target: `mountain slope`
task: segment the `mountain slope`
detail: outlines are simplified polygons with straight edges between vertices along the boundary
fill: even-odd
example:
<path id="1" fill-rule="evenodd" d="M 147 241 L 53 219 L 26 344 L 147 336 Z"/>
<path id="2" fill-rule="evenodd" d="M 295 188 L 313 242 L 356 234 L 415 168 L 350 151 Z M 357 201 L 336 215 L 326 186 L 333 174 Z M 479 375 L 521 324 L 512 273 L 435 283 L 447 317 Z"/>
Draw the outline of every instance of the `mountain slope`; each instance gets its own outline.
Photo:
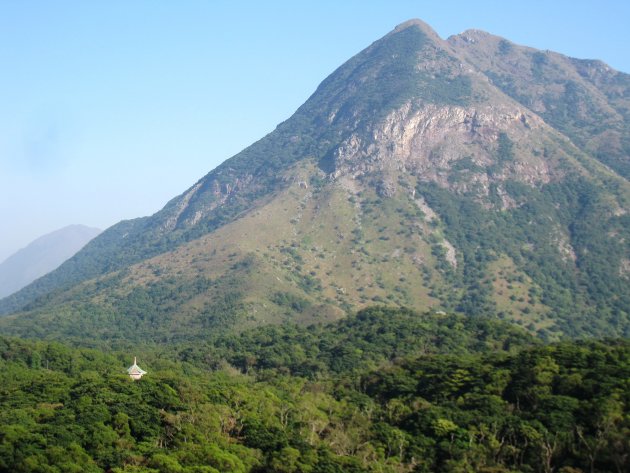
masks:
<path id="1" fill-rule="evenodd" d="M 600 61 L 570 58 L 550 51 L 541 51 L 513 44 L 506 40 L 481 31 L 471 30 L 458 35 L 452 36 L 448 40 L 464 57 L 475 64 L 501 90 L 542 117 L 548 123 L 567 135 L 576 144 L 626 178 L 630 177 L 630 75 L 616 71 Z"/>
<path id="2" fill-rule="evenodd" d="M 24 291 L 0 302 L 0 312 L 6 313 L 14 311 L 40 296 L 56 289 L 69 287 L 78 282 L 164 252 L 210 231 L 231 220 L 258 198 L 266 196 L 282 185 L 277 176 L 287 166 L 296 161 L 311 157 L 320 160 L 325 159 L 344 134 L 358 128 L 365 110 L 377 110 L 381 114 L 394 107 L 411 94 L 414 82 L 407 77 L 414 72 L 414 62 L 409 51 L 426 49 L 435 50 L 442 41 L 425 25 L 415 21 L 412 28 L 401 27 L 365 50 L 335 71 L 291 118 L 278 126 L 276 130 L 216 168 L 187 191 L 167 204 L 164 209 L 151 217 L 122 222 L 105 231 L 100 237 L 58 271 Z M 392 81 L 388 71 L 393 69 L 398 72 Z M 434 85 L 443 90 L 442 81 L 435 81 Z M 399 64 L 398 58 L 409 58 Z"/>
<path id="3" fill-rule="evenodd" d="M 0 264 L 0 297 L 5 297 L 15 292 L 56 268 L 80 250 L 88 242 L 99 234 L 100 230 L 80 225 L 71 225 L 41 237 L 37 239 L 24 248 L 9 257 Z"/>
<path id="4" fill-rule="evenodd" d="M 495 316 L 518 322 L 543 337 L 630 333 L 630 240 L 630 184 L 621 174 L 627 155 L 604 160 L 592 143 L 602 139 L 595 128 L 541 112 L 527 100 L 496 84 L 487 57 L 456 39 L 442 40 L 425 24 L 415 19 L 400 26 L 334 71 L 295 114 L 271 133 L 218 167 L 152 217 L 121 223 L 106 231 L 56 272 L 0 303 L 3 312 L 23 312 L 0 321 L 0 329 L 9 333 L 59 337 L 172 340 L 201 338 L 213 332 L 290 319 L 305 323 L 342 317 L 347 309 L 377 302 Z M 605 104 L 594 86 L 584 87 L 584 93 L 615 117 L 615 107 Z M 615 104 L 620 111 L 628 91 L 621 74 Z M 567 80 L 576 74 L 568 66 L 556 73 Z M 562 64 L 580 64 L 565 57 Z"/>

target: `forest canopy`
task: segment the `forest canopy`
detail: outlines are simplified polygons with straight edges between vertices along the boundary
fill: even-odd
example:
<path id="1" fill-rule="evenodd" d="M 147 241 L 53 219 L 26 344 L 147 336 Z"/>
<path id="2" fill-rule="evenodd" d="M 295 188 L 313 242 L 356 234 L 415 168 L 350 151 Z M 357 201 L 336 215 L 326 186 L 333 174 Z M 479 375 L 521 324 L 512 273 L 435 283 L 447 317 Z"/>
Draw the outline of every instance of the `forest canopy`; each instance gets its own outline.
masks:
<path id="1" fill-rule="evenodd" d="M 176 353 L 145 347 L 138 361 L 149 373 L 135 383 L 124 373 L 131 360 L 128 354 L 73 348 L 58 343 L 0 338 L 0 471 L 13 472 L 353 472 L 437 472 L 466 471 L 493 472 L 588 472 L 628 471 L 630 464 L 630 344 L 626 341 L 568 342 L 543 346 L 501 324 L 452 316 L 438 316 L 378 307 L 365 310 L 338 324 L 336 329 L 275 327 L 218 340 L 215 346 L 182 348 Z M 303 358 L 305 346 L 321 352 L 319 356 Z M 417 329 L 415 350 L 404 334 Z"/>

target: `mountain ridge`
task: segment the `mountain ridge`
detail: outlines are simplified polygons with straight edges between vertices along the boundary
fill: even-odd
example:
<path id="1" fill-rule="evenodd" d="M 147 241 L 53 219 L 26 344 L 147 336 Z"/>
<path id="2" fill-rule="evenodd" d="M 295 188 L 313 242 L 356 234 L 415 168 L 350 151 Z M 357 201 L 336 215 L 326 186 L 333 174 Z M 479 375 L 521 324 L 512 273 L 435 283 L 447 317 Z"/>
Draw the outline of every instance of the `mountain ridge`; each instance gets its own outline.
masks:
<path id="1" fill-rule="evenodd" d="M 613 69 L 601 61 L 571 58 L 552 51 L 541 51 L 512 43 L 502 38 L 476 30 L 469 30 L 459 35 L 452 35 L 447 41 L 458 47 L 465 57 L 472 58 L 497 87 L 520 103 L 530 108 L 552 125 L 568 136 L 579 146 L 585 147 L 598 159 L 626 178 L 630 178 L 630 165 L 627 158 L 630 148 L 630 137 L 625 123 L 630 116 L 630 105 L 627 98 L 627 91 L 630 84 L 630 75 Z M 494 60 L 498 56 L 505 56 L 508 60 L 500 61 Z M 609 90 L 601 89 L 608 84 Z"/>
<path id="2" fill-rule="evenodd" d="M 56 268 L 80 250 L 88 242 L 99 234 L 102 230 L 81 225 L 70 225 L 37 238 L 25 247 L 12 254 L 0 263 L 0 297 L 6 297 Z"/>

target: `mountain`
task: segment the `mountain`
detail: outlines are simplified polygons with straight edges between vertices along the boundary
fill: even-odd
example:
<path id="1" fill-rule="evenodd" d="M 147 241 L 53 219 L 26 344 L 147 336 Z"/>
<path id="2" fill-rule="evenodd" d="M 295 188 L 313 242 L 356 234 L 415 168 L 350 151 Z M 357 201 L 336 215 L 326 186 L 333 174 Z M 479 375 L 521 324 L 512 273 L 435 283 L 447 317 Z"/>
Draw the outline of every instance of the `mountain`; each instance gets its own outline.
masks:
<path id="1" fill-rule="evenodd" d="M 21 289 L 37 279 L 54 270 L 75 254 L 91 240 L 99 234 L 101 230 L 81 225 L 71 225 L 45 235 L 37 239 L 24 248 L 9 257 L 0 264 L 0 297 L 5 297 Z"/>
<path id="2" fill-rule="evenodd" d="M 266 136 L 216 168 L 151 217 L 122 222 L 105 231 L 55 272 L 0 302 L 0 311 L 11 315 L 0 320 L 0 330 L 8 334 L 77 339 L 177 341 L 203 338 L 215 332 L 289 320 L 304 323 L 340 319 L 351 309 L 379 303 L 508 319 L 547 339 L 570 336 L 630 334 L 630 185 L 628 181 L 630 77 L 595 61 L 584 61 L 522 47 L 479 31 L 471 31 L 443 40 L 424 22 L 412 20 L 401 25 L 335 70 L 294 114 Z"/>

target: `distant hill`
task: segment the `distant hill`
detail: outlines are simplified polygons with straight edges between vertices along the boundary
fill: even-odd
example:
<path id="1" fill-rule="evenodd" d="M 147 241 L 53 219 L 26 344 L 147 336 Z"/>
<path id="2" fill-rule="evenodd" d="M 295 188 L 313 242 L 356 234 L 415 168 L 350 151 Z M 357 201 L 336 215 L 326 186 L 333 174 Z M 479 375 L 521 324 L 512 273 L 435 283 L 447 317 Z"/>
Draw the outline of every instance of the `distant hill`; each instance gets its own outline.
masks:
<path id="1" fill-rule="evenodd" d="M 266 136 L 216 168 L 153 216 L 122 222 L 105 231 L 59 269 L 0 302 L 0 331 L 11 334 L 60 338 L 170 341 L 205 338 L 212 333 L 289 320 L 305 324 L 342 318 L 350 311 L 376 303 L 500 318 L 519 324 L 542 338 L 630 335 L 630 76 L 596 61 L 579 60 L 518 45 L 482 32 L 470 31 L 444 40 L 420 20 L 403 23 L 339 67 L 292 116 Z"/>
<path id="2" fill-rule="evenodd" d="M 74 255 L 88 242 L 99 234 L 101 230 L 81 225 L 71 225 L 36 239 L 26 247 L 13 254 L 0 264 L 0 297 L 5 297 L 15 292 L 58 267 L 65 261 Z"/>

